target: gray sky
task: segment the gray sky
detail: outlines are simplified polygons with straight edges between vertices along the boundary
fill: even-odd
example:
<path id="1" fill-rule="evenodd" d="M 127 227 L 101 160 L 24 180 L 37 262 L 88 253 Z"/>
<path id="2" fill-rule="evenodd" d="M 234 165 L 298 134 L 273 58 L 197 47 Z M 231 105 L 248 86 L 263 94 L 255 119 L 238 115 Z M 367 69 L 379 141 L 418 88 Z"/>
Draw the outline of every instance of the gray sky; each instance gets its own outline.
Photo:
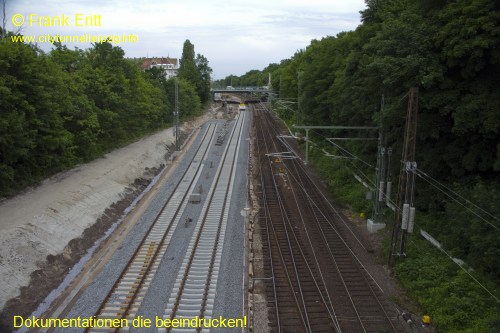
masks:
<path id="1" fill-rule="evenodd" d="M 22 26 L 22 33 L 27 36 L 32 35 L 43 40 L 45 35 L 95 35 L 99 36 L 114 35 L 120 36 L 133 34 L 138 38 L 137 42 L 120 43 L 127 57 L 166 56 L 180 58 L 184 41 L 188 39 L 194 44 L 196 53 L 201 53 L 208 59 L 213 71 L 213 78 L 220 79 L 230 74 L 241 75 L 252 69 L 262 69 L 270 63 L 278 63 L 283 59 L 289 58 L 298 50 L 306 47 L 314 39 L 335 35 L 339 32 L 356 29 L 360 22 L 359 11 L 365 8 L 364 0 L 253 0 L 249 1 L 211 0 L 60 0 L 8 0 L 7 11 L 7 28 L 13 31 L 12 18 L 14 14 L 22 14 L 25 20 Z M 90 17 L 87 27 L 84 19 L 80 21 L 81 27 L 75 26 L 75 13 Z M 64 43 L 71 47 L 88 48 L 90 43 Z M 59 17 L 61 23 L 67 22 L 70 26 L 57 26 L 57 20 L 51 21 L 51 17 Z M 40 47 L 47 51 L 51 48 L 50 43 L 39 42 Z M 100 15 L 101 26 L 90 26 L 99 22 L 96 15 Z M 31 14 L 33 21 L 30 25 L 29 19 Z M 46 26 L 56 22 L 56 26 Z"/>

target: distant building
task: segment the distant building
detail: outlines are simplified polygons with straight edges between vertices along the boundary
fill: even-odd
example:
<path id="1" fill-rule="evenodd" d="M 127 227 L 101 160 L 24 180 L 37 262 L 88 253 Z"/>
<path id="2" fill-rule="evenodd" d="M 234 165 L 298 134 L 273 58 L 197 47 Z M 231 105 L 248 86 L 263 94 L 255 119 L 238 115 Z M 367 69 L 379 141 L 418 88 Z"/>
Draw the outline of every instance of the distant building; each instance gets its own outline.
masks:
<path id="1" fill-rule="evenodd" d="M 154 68 L 152 67 L 162 68 L 165 70 L 165 74 L 167 79 L 173 77 L 177 75 L 178 67 L 178 59 L 174 58 L 166 57 L 162 57 L 158 58 L 144 58 L 143 63 L 143 70 Z"/>

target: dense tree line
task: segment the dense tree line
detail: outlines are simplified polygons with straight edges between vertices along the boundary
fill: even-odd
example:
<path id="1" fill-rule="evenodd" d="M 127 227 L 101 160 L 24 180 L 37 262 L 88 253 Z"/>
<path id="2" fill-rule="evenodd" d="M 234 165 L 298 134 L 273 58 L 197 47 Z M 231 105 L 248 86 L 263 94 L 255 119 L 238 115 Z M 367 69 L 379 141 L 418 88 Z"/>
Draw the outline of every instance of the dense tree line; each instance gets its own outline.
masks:
<path id="1" fill-rule="evenodd" d="M 144 72 L 137 60 L 126 59 L 122 49 L 107 42 L 95 44 L 87 50 L 77 49 L 71 50 L 60 44 L 55 44 L 51 52 L 45 53 L 35 46 L 10 42 L 8 37 L 0 41 L 0 196 L 9 195 L 50 175 L 91 159 L 153 131 L 163 128 L 172 123 L 174 96 L 174 79 L 166 80 L 163 72 L 155 68 Z M 180 76 L 179 82 L 180 117 L 185 118 L 201 112 L 202 101 L 207 101 L 206 91 L 201 94 L 200 88 L 186 76 Z M 204 67 L 204 74 L 209 76 L 211 71 L 205 58 L 199 55 L 199 65 Z"/>
<path id="2" fill-rule="evenodd" d="M 418 166 L 433 177 L 475 200 L 496 216 L 500 215 L 498 187 L 500 180 L 500 92 L 498 88 L 500 81 L 500 5 L 490 1 L 427 1 L 379 0 L 367 2 L 367 8 L 361 12 L 362 24 L 354 31 L 340 33 L 336 36 L 311 41 L 310 46 L 278 64 L 272 64 L 262 71 L 253 70 L 238 78 L 228 76 L 223 83 L 232 81 L 245 85 L 261 85 L 269 72 L 273 74 L 272 86 L 279 99 L 294 101 L 293 107 L 278 109 L 290 122 L 311 125 L 325 124 L 361 126 L 382 125 L 387 136 L 387 145 L 394 148 L 393 174 L 398 175 L 407 103 L 407 95 L 410 87 L 420 87 L 419 103 L 417 151 Z M 499 247 L 485 258 L 484 243 L 479 250 L 469 243 L 467 250 L 459 250 L 467 236 L 461 234 L 488 234 L 488 224 L 465 221 L 463 226 L 455 219 L 453 224 L 444 229 L 441 224 L 432 230 L 453 248 L 458 244 L 457 251 L 466 259 L 470 255 L 473 262 L 484 262 L 483 268 L 496 276 L 500 276 L 500 266 L 497 259 Z M 417 204 L 422 212 L 454 211 L 456 207 L 431 191 L 426 184 L 422 184 Z M 377 146 L 354 142 L 348 144 L 348 149 L 373 163 Z M 499 239 L 495 233 L 484 239 L 489 239 L 498 247 Z M 331 133 L 317 131 L 320 137 Z M 382 96 L 385 104 L 381 110 Z"/>
<path id="3" fill-rule="evenodd" d="M 419 168 L 454 192 L 475 203 L 493 215 L 488 216 L 477 210 L 479 217 L 463 207 L 473 207 L 466 203 L 456 203 L 424 180 L 417 178 L 417 224 L 439 239 L 451 254 L 464 260 L 475 269 L 487 274 L 497 285 L 500 281 L 500 222 L 500 139 L 500 3 L 489 0 L 416 1 L 404 0 L 366 0 L 366 9 L 360 13 L 362 22 L 355 30 L 312 41 L 309 46 L 279 64 L 273 64 L 261 71 L 251 71 L 241 77 L 228 76 L 224 81 L 244 85 L 261 85 L 268 72 L 272 73 L 272 87 L 279 101 L 273 106 L 289 124 L 322 125 L 383 126 L 387 144 L 394 151 L 391 168 L 395 180 L 399 171 L 409 87 L 419 87 L 419 105 L 416 160 Z M 321 157 L 322 153 L 318 149 L 314 155 L 322 162 L 315 163 L 329 172 L 324 174 L 327 181 L 334 186 L 333 190 L 355 205 L 362 201 L 362 190 L 357 190 L 356 196 L 347 189 L 355 182 L 347 181 L 344 165 L 358 168 L 374 179 L 375 170 L 361 163 L 340 161 Z M 375 166 L 377 144 L 349 142 L 341 144 L 358 157 Z M 341 153 L 323 139 L 334 135 L 328 131 L 313 131 L 317 143 L 333 153 Z M 407 272 L 405 276 L 418 277 L 416 270 L 413 276 Z M 347 133 L 335 132 L 337 137 Z"/>
<path id="4" fill-rule="evenodd" d="M 223 79 L 213 81 L 213 86 L 220 88 L 224 88 L 228 86 L 241 87 L 260 87 L 268 85 L 268 74 L 272 72 L 280 66 L 277 64 L 271 64 L 262 71 L 258 70 L 252 70 L 239 77 L 234 75 L 230 75 Z"/>

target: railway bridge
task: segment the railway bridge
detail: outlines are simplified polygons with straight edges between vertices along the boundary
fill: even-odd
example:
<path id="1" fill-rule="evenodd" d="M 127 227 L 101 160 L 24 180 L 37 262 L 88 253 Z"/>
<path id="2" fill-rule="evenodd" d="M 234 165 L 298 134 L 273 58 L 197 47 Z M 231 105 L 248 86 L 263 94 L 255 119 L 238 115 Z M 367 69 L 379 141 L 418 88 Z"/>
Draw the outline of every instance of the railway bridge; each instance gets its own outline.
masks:
<path id="1" fill-rule="evenodd" d="M 230 96 L 236 96 L 241 99 L 241 102 L 248 104 L 257 103 L 268 100 L 271 90 L 267 86 L 261 87 L 235 87 L 229 86 L 225 88 L 212 88 L 211 93 L 214 101 L 223 101 L 231 102 Z"/>

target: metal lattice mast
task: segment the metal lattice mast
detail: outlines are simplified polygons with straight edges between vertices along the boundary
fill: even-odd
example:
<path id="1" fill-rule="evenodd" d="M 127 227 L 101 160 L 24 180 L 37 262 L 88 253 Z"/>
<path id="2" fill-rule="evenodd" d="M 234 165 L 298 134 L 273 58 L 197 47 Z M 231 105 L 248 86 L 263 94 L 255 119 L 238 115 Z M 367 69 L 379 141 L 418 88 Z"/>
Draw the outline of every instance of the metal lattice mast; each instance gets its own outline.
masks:
<path id="1" fill-rule="evenodd" d="M 389 265 L 393 265 L 397 257 L 406 256 L 406 246 L 408 234 L 413 231 L 413 226 L 415 213 L 414 202 L 415 171 L 416 167 L 415 157 L 416 143 L 417 118 L 418 106 L 418 88 L 412 87 L 409 94 L 409 99 L 405 130 L 403 151 L 402 153 L 401 166 L 398 186 L 397 201 L 391 244 L 389 260 Z"/>
<path id="2" fill-rule="evenodd" d="M 385 187 L 385 168 L 386 170 L 385 162 L 386 148 L 383 142 L 383 132 L 382 127 L 379 130 L 378 147 L 376 173 L 376 180 L 375 197 L 374 206 L 373 221 L 376 223 L 385 223 L 384 219 L 383 212 L 382 212 L 386 195 L 384 185 Z M 382 95 L 381 100 L 381 113 L 384 109 L 384 95 Z"/>
<path id="3" fill-rule="evenodd" d="M 382 210 L 384 205 L 385 197 L 385 187 L 385 162 L 386 148 L 382 146 L 382 129 L 379 130 L 378 151 L 377 157 L 376 176 L 376 180 L 375 197 L 374 206 L 373 221 L 377 223 L 385 223 Z"/>
<path id="4" fill-rule="evenodd" d="M 175 143 L 176 151 L 180 151 L 179 142 L 179 110 L 178 91 L 178 79 L 175 79 L 175 107 L 174 111 L 175 123 Z"/>

